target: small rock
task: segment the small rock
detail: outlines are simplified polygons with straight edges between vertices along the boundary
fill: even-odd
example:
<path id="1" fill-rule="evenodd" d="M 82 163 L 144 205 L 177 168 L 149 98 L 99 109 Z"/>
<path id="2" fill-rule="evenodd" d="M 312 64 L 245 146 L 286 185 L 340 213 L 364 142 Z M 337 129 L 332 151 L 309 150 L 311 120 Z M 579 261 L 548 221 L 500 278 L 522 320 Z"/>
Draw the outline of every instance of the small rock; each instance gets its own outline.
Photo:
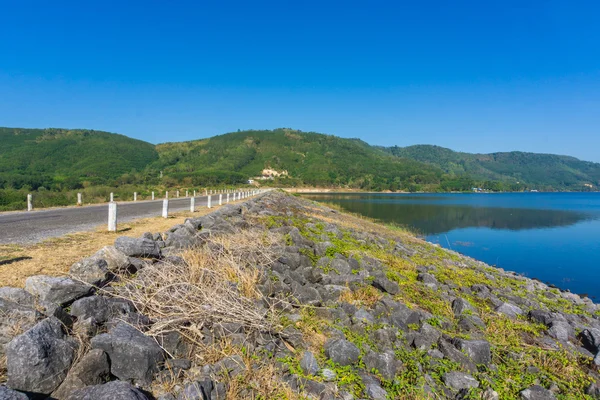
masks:
<path id="1" fill-rule="evenodd" d="M 160 258 L 161 252 L 157 243 L 152 240 L 141 238 L 132 238 L 123 236 L 116 239 L 115 244 L 115 248 L 127 256 L 131 257 L 152 258 Z"/>
<path id="2" fill-rule="evenodd" d="M 100 286 L 109 281 L 112 275 L 108 268 L 108 264 L 104 259 L 89 257 L 90 258 L 85 258 L 73 264 L 70 269 L 69 272 L 72 277 L 76 279 L 95 286 Z"/>
<path id="3" fill-rule="evenodd" d="M 10 389 L 6 386 L 0 385 L 0 400 L 27 400 L 30 398 L 24 393 L 23 393 Z"/>
<path id="4" fill-rule="evenodd" d="M 436 343 L 441 336 L 441 333 L 437 329 L 430 325 L 426 323 L 424 323 L 419 330 L 413 342 L 413 346 L 418 349 L 423 350 L 429 349 L 434 343 Z"/>
<path id="5" fill-rule="evenodd" d="M 333 370 L 325 368 L 321 372 L 322 377 L 325 382 L 332 382 L 336 380 L 337 376 L 337 375 Z"/>
<path id="6" fill-rule="evenodd" d="M 65 400 L 149 400 L 147 396 L 129 383 L 121 381 L 114 381 L 103 384 L 92 386 L 77 390 L 71 393 Z"/>
<path id="7" fill-rule="evenodd" d="M 362 360 L 364 363 L 367 371 L 376 370 L 385 380 L 392 381 L 401 367 L 403 365 L 398 361 L 393 354 L 387 353 L 383 353 L 379 354 L 371 351 L 365 355 Z"/>
<path id="8" fill-rule="evenodd" d="M 523 310 L 517 306 L 513 304 L 504 302 L 495 309 L 496 312 L 503 314 L 510 318 L 515 318 L 519 315 L 525 314 Z"/>
<path id="9" fill-rule="evenodd" d="M 96 349 L 90 351 L 84 355 L 82 359 L 73 366 L 65 379 L 56 391 L 52 393 L 52 397 L 60 399 L 66 398 L 69 394 L 78 389 L 84 388 L 88 386 L 99 385 L 109 380 L 110 376 L 110 370 L 107 355 L 101 350 Z"/>
<path id="10" fill-rule="evenodd" d="M 467 315 L 477 314 L 477 309 L 473 306 L 466 300 L 462 298 L 456 298 L 452 303 L 452 307 L 455 317 L 459 317 L 466 314 Z"/>
<path id="11" fill-rule="evenodd" d="M 368 399 L 373 400 L 387 400 L 388 398 L 388 394 L 380 385 L 376 384 L 367 384 L 366 387 L 366 392 Z"/>
<path id="12" fill-rule="evenodd" d="M 395 295 L 399 293 L 400 289 L 399 285 L 395 282 L 391 281 L 391 280 L 384 276 L 375 276 L 372 282 L 373 286 L 381 291 L 388 293 L 391 295 Z"/>
<path id="13" fill-rule="evenodd" d="M 538 385 L 535 385 L 531 387 L 520 392 L 521 400 L 556 400 L 554 393 Z"/>
<path id="14" fill-rule="evenodd" d="M 315 375 L 318 373 L 319 369 L 318 361 L 311 352 L 305 351 L 301 360 L 300 361 L 300 366 L 305 374 L 310 375 Z"/>
<path id="15" fill-rule="evenodd" d="M 106 261 L 109 271 L 114 272 L 124 271 L 128 269 L 130 264 L 129 258 L 123 253 L 112 246 L 105 246 L 100 250 L 90 257 L 93 258 L 102 259 Z"/>
<path id="16" fill-rule="evenodd" d="M 491 361 L 491 350 L 489 342 L 482 340 L 471 340 L 457 339 L 455 342 L 456 347 L 472 359 L 475 364 L 482 364 L 487 366 Z"/>
<path id="17" fill-rule="evenodd" d="M 444 383 L 450 388 L 456 391 L 464 389 L 475 388 L 479 387 L 479 382 L 473 377 L 471 375 L 455 371 L 452 371 L 445 374 L 443 378 Z"/>

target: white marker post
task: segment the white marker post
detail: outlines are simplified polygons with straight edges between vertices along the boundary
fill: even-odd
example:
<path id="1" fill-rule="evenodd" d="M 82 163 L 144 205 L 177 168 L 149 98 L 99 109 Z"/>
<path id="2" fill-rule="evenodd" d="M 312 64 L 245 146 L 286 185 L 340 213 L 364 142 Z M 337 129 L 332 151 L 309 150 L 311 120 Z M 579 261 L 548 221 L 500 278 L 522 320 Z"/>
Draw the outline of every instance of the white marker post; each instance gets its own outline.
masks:
<path id="1" fill-rule="evenodd" d="M 114 202 L 114 195 L 112 191 L 110 194 L 110 202 Z"/>
<path id="2" fill-rule="evenodd" d="M 133 197 L 133 201 L 136 202 L 137 200 L 137 192 L 134 192 Z"/>
<path id="3" fill-rule="evenodd" d="M 154 200 L 155 200 L 155 194 L 153 190 L 151 194 L 151 199 Z"/>
<path id="4" fill-rule="evenodd" d="M 80 206 L 82 205 L 82 193 L 78 193 L 77 196 L 77 205 Z"/>
<path id="5" fill-rule="evenodd" d="M 167 190 L 165 193 L 165 199 L 168 199 L 169 197 L 169 193 Z"/>
<path id="6" fill-rule="evenodd" d="M 209 195 L 208 194 L 208 190 L 206 188 L 205 190 L 205 196 Z"/>
<path id="7" fill-rule="evenodd" d="M 185 191 L 185 196 L 186 198 L 189 197 L 188 194 L 188 190 Z"/>
<path id="8" fill-rule="evenodd" d="M 211 195 L 209 195 L 207 199 L 207 207 L 210 208 L 211 208 Z"/>
<path id="9" fill-rule="evenodd" d="M 193 196 L 196 197 L 196 190 L 193 191 Z"/>
<path id="10" fill-rule="evenodd" d="M 229 193 L 227 193 L 226 198 L 226 203 L 229 203 L 230 196 Z"/>
<path id="11" fill-rule="evenodd" d="M 117 230 L 117 203 L 113 202 L 110 202 L 108 206 L 108 231 L 111 232 L 116 232 Z"/>
<path id="12" fill-rule="evenodd" d="M 27 197 L 27 209 L 28 211 L 32 211 L 33 207 L 32 202 L 32 194 L 28 194 Z"/>
<path id="13" fill-rule="evenodd" d="M 219 206 L 223 205 L 222 204 L 222 194 L 219 194 Z"/>
<path id="14" fill-rule="evenodd" d="M 179 198 L 179 190 L 177 190 L 176 193 L 176 197 Z"/>
<path id="15" fill-rule="evenodd" d="M 165 198 L 163 201 L 162 213 L 162 217 L 164 218 L 168 218 L 169 201 L 168 198 Z"/>
<path id="16" fill-rule="evenodd" d="M 190 212 L 195 212 L 195 197 L 191 197 L 190 200 Z"/>

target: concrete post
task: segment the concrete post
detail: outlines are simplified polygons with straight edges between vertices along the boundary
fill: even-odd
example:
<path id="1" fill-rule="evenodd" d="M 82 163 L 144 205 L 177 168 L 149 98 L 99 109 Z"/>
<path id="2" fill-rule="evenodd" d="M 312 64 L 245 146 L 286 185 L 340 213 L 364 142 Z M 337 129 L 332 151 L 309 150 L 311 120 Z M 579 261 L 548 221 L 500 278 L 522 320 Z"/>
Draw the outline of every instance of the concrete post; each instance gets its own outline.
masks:
<path id="1" fill-rule="evenodd" d="M 206 188 L 205 190 L 205 196 L 209 195 L 208 194 L 208 190 Z"/>
<path id="2" fill-rule="evenodd" d="M 112 191 L 110 194 L 110 202 L 114 202 L 114 195 Z"/>
<path id="3" fill-rule="evenodd" d="M 117 230 L 117 203 L 113 202 L 110 202 L 108 206 L 108 231 L 111 232 L 116 232 Z"/>
<path id="4" fill-rule="evenodd" d="M 186 198 L 189 197 L 188 192 L 188 190 L 185 191 L 185 196 Z"/>
<path id="5" fill-rule="evenodd" d="M 179 198 L 179 190 L 177 190 L 176 193 L 176 197 Z"/>
<path id="6" fill-rule="evenodd" d="M 137 200 L 137 192 L 134 192 L 133 197 L 133 201 L 136 202 Z"/>
<path id="7" fill-rule="evenodd" d="M 80 206 L 82 205 L 82 193 L 78 193 L 77 196 L 77 205 Z"/>
<path id="8" fill-rule="evenodd" d="M 32 202 L 32 194 L 28 194 L 27 197 L 27 209 L 28 211 L 32 211 L 33 207 Z"/>
<path id="9" fill-rule="evenodd" d="M 227 193 L 226 198 L 226 203 L 229 203 L 230 195 L 231 194 Z"/>
<path id="10" fill-rule="evenodd" d="M 213 190 L 211 188 L 210 193 L 211 196 L 213 194 Z"/>
<path id="11" fill-rule="evenodd" d="M 153 190 L 151 194 L 151 199 L 154 200 L 155 200 L 155 194 Z"/>
<path id="12" fill-rule="evenodd" d="M 165 198 L 163 201 L 162 213 L 162 217 L 164 218 L 168 218 L 168 214 L 169 202 L 168 198 Z"/>
<path id="13" fill-rule="evenodd" d="M 165 199 L 168 199 L 169 197 L 169 193 L 167 190 L 165 193 Z"/>
<path id="14" fill-rule="evenodd" d="M 195 212 L 195 197 L 191 197 L 190 200 L 190 212 Z"/>
<path id="15" fill-rule="evenodd" d="M 223 205 L 222 204 L 222 194 L 219 194 L 219 206 Z"/>
<path id="16" fill-rule="evenodd" d="M 211 195 L 209 195 L 207 199 L 207 207 L 210 208 L 211 208 Z"/>
<path id="17" fill-rule="evenodd" d="M 193 191 L 193 196 L 196 197 L 196 190 Z"/>

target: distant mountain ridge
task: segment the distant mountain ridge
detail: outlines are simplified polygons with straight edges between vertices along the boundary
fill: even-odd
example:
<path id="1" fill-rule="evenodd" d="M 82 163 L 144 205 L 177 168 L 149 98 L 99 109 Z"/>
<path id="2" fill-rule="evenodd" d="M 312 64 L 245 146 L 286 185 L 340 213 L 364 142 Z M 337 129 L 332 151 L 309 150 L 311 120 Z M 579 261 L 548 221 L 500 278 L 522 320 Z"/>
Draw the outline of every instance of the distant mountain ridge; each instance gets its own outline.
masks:
<path id="1" fill-rule="evenodd" d="M 454 151 L 450 149 L 433 145 L 415 145 L 406 147 L 393 146 L 382 148 L 393 155 L 422 162 L 439 167 L 446 173 L 461 176 L 467 175 L 476 180 L 488 180 L 521 183 L 543 189 L 550 188 L 568 190 L 577 190 L 590 187 L 584 185 L 591 185 L 595 188 L 600 185 L 600 164 L 581 160 L 570 156 L 515 151 L 484 154 L 476 154 Z"/>
<path id="2" fill-rule="evenodd" d="M 588 162 L 565 156 L 516 152 L 485 154 L 470 154 L 430 145 L 380 147 L 371 145 L 359 139 L 348 139 L 330 135 L 284 128 L 269 130 L 252 130 L 233 132 L 204 139 L 155 145 L 118 134 L 85 129 L 40 129 L 0 128 L 0 190 L 36 190 L 40 188 L 58 191 L 93 185 L 118 185 L 131 184 L 196 187 L 226 184 L 235 185 L 245 183 L 248 178 L 260 176 L 263 170 L 287 171 L 287 175 L 274 177 L 276 184 L 283 186 L 309 185 L 382 191 L 464 191 L 476 187 L 497 191 L 540 190 L 595 190 L 600 183 L 600 164 Z"/>

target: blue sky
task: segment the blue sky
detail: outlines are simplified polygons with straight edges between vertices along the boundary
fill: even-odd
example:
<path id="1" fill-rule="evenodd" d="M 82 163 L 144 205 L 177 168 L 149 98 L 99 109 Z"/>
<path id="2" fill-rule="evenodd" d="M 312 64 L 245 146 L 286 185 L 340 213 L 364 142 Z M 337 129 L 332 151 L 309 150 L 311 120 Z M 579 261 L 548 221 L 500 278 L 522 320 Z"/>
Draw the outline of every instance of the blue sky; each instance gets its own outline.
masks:
<path id="1" fill-rule="evenodd" d="M 116 132 L 155 143 L 195 139 L 236 130 L 286 127 L 360 138 L 372 144 L 387 145 L 435 144 L 463 151 L 484 152 L 515 150 L 568 154 L 600 163 L 600 32 L 597 21 L 600 3 L 592 1 L 379 1 L 139 1 L 22 1 L 2 1 L 0 15 L 0 126 L 88 128 Z"/>

